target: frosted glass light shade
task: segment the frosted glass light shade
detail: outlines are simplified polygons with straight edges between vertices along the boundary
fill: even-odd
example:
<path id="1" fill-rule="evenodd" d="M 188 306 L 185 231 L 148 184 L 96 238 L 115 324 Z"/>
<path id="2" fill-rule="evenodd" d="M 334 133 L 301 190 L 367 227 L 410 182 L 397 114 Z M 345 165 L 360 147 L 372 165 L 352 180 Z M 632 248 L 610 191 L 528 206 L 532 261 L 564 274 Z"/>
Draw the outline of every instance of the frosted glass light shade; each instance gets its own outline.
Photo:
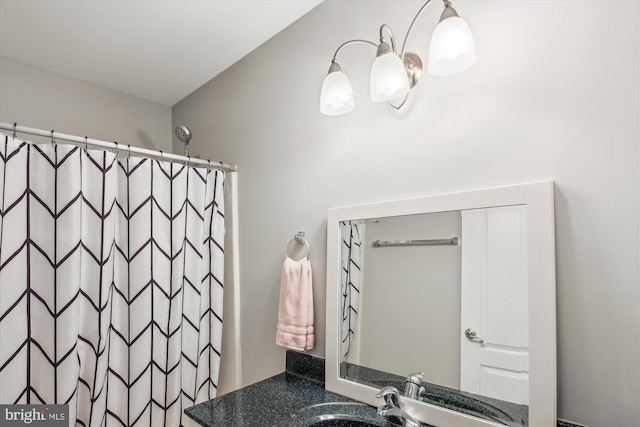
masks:
<path id="1" fill-rule="evenodd" d="M 354 109 L 354 96 L 352 87 L 347 77 L 342 71 L 338 70 L 329 73 L 325 78 L 322 86 L 320 100 L 320 107 L 321 113 L 331 116 L 346 114 Z"/>
<path id="2" fill-rule="evenodd" d="M 429 49 L 428 58 L 428 70 L 430 74 L 437 76 L 444 76 L 456 74 L 470 68 L 476 61 L 475 43 L 472 34 L 468 25 L 464 20 L 457 16 L 452 16 L 441 21 L 437 26 L 432 36 Z"/>
<path id="3" fill-rule="evenodd" d="M 392 51 L 379 55 L 375 60 L 372 66 L 370 81 L 370 89 L 372 102 L 385 102 L 401 98 L 408 93 L 410 89 L 408 76 L 405 68 L 399 56 Z"/>

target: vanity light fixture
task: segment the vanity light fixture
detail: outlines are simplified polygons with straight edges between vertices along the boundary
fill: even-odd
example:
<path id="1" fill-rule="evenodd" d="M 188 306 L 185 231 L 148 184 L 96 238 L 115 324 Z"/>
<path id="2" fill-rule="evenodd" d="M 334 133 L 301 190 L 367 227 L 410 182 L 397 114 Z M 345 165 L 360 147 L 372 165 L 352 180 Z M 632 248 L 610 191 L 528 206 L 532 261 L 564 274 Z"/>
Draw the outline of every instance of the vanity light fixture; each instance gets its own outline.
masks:
<path id="1" fill-rule="evenodd" d="M 417 21 L 431 0 L 428 0 L 417 13 L 410 25 L 399 53 L 397 53 L 394 37 L 390 27 L 383 23 L 380 28 L 380 44 L 358 39 L 348 41 L 339 46 L 332 59 L 328 74 L 323 82 L 320 99 L 320 111 L 326 115 L 340 115 L 352 111 L 355 105 L 352 86 L 336 60 L 338 53 L 347 46 L 354 44 L 366 44 L 377 48 L 377 54 L 371 69 L 370 82 L 370 94 L 373 102 L 389 102 L 395 109 L 400 109 L 407 100 L 409 92 L 417 83 L 421 77 L 423 65 L 419 56 L 413 53 L 406 52 L 407 41 Z M 444 0 L 444 10 L 432 36 L 428 52 L 427 69 L 430 74 L 437 76 L 446 76 L 456 74 L 470 68 L 476 61 L 475 44 L 470 30 L 466 22 L 460 18 L 448 0 Z M 384 32 L 388 33 L 388 43 Z"/>

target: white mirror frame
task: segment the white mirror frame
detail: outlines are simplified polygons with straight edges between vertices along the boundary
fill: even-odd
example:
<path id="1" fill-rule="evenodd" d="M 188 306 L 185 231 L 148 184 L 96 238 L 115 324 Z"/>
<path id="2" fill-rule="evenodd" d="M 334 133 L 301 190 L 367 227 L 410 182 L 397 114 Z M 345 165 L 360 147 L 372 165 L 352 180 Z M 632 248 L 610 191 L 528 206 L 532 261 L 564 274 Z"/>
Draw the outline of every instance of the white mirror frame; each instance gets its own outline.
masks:
<path id="1" fill-rule="evenodd" d="M 554 185 L 552 181 L 540 182 L 429 196 L 334 208 L 328 210 L 327 234 L 326 333 L 326 362 L 325 385 L 326 389 L 374 406 L 381 406 L 382 400 L 375 397 L 378 390 L 372 387 L 340 378 L 340 326 L 339 321 L 340 293 L 340 248 L 341 239 L 339 221 L 355 220 L 512 205 L 527 205 L 528 269 L 529 333 L 529 426 L 556 427 L 556 303 L 555 274 Z M 416 419 L 440 427 L 464 427 L 495 426 L 499 424 L 426 403 L 401 397 L 403 408 Z"/>

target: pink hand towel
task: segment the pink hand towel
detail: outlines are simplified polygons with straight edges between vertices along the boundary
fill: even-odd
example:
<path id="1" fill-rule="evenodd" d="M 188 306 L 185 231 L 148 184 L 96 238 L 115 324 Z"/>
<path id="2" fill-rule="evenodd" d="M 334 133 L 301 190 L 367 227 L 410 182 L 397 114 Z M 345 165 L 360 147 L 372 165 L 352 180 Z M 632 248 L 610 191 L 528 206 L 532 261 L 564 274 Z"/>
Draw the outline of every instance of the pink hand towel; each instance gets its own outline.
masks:
<path id="1" fill-rule="evenodd" d="M 312 273 L 310 261 L 305 258 L 299 261 L 295 261 L 287 257 L 282 268 L 277 331 L 276 336 L 276 343 L 280 346 L 300 351 L 308 350 L 314 347 L 314 321 L 313 302 Z"/>

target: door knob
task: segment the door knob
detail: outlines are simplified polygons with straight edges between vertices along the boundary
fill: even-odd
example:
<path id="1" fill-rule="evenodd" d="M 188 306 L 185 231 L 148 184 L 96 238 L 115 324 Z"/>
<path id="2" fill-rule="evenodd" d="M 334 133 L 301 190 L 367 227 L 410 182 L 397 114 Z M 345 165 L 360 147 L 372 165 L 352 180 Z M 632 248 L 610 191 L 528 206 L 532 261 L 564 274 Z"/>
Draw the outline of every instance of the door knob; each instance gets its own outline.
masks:
<path id="1" fill-rule="evenodd" d="M 484 340 L 478 337 L 475 330 L 470 328 L 467 328 L 465 331 L 465 335 L 468 339 L 472 340 L 476 340 L 481 344 L 485 343 L 484 342 Z"/>

